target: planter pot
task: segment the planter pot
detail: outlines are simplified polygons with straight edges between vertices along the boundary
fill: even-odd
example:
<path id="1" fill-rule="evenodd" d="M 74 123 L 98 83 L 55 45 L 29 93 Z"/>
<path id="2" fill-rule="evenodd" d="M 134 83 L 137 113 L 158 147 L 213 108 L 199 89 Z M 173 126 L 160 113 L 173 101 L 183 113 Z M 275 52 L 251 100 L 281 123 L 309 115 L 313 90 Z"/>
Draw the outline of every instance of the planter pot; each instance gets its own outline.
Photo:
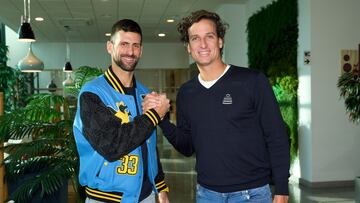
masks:
<path id="1" fill-rule="evenodd" d="M 30 202 L 26 202 L 29 203 L 67 203 L 68 189 L 68 185 L 67 180 L 66 180 L 61 188 L 56 192 L 51 195 L 46 195 L 41 198 L 40 193 L 40 192 L 33 196 Z M 7 180 L 8 191 L 9 193 L 9 197 L 11 197 L 11 195 L 22 183 L 35 176 L 37 174 L 35 173 L 30 173 L 32 174 L 27 174 L 17 178 L 16 180 Z"/>

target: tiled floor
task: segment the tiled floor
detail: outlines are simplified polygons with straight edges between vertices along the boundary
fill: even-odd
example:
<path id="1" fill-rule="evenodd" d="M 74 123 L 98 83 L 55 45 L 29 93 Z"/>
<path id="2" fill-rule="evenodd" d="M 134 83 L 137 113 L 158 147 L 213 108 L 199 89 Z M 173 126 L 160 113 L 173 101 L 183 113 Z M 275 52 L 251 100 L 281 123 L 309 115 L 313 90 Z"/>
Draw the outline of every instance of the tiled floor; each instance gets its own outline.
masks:
<path id="1" fill-rule="evenodd" d="M 303 186 L 298 187 L 300 186 L 299 185 L 295 183 L 296 184 L 291 184 L 289 185 L 290 193 L 290 202 L 309 203 L 355 203 L 354 196 L 354 187 L 337 188 L 315 189 L 307 188 Z"/>
<path id="2" fill-rule="evenodd" d="M 196 173 L 194 170 L 195 158 L 192 157 L 188 158 L 182 156 L 171 148 L 165 148 L 167 149 L 162 149 L 161 160 L 166 176 L 167 183 L 170 187 L 171 191 L 169 195 L 171 203 L 195 203 Z M 355 203 L 354 196 L 354 187 L 323 189 L 313 189 L 302 186 L 295 182 L 291 182 L 289 185 L 290 193 L 289 203 Z"/>

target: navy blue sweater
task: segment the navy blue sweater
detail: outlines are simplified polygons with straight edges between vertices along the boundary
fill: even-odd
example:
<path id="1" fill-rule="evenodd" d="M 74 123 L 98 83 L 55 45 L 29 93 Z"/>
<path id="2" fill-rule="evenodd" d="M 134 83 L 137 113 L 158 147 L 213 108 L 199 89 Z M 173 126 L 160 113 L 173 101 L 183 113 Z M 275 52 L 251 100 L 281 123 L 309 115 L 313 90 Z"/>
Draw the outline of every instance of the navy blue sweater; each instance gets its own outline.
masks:
<path id="1" fill-rule="evenodd" d="M 164 134 L 172 145 L 180 152 L 186 156 L 191 156 L 194 152 L 196 156 L 196 167 L 198 183 L 209 189 L 220 192 L 231 192 L 263 186 L 268 183 L 271 175 L 275 185 L 275 194 L 288 194 L 288 182 L 290 162 L 288 135 L 271 87 L 266 77 L 261 72 L 245 68 L 231 66 L 229 70 L 209 89 L 202 86 L 196 77 L 184 84 L 180 89 L 177 96 L 177 127 L 165 119 L 160 125 Z"/>

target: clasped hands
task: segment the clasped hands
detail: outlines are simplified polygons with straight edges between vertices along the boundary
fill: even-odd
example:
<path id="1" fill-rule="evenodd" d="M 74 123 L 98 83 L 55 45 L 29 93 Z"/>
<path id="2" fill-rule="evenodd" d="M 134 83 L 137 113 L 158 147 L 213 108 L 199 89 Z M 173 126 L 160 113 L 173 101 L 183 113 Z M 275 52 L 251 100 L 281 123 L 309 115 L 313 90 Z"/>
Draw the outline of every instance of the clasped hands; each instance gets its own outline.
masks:
<path id="1" fill-rule="evenodd" d="M 170 106 L 170 101 L 166 96 L 166 94 L 162 93 L 151 92 L 151 93 L 146 95 L 143 100 L 142 104 L 142 108 L 143 112 L 147 112 L 146 111 L 153 108 L 158 114 L 162 120 L 166 114 L 169 110 Z"/>

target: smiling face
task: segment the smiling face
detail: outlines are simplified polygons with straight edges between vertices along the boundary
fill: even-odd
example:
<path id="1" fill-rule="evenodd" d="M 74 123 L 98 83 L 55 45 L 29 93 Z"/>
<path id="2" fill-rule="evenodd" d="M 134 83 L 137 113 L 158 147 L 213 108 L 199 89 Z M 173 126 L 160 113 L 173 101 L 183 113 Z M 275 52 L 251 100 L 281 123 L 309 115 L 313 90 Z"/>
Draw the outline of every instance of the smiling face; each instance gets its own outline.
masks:
<path id="1" fill-rule="evenodd" d="M 109 54 L 110 54 L 112 58 L 112 62 L 121 68 L 122 70 L 130 72 L 134 70 L 139 60 L 142 53 L 141 36 L 139 33 L 131 32 L 126 32 L 122 30 L 120 30 L 117 34 L 113 36 L 111 40 L 107 44 L 107 50 Z"/>
<path id="2" fill-rule="evenodd" d="M 212 65 L 213 63 L 217 63 L 221 61 L 221 54 L 220 50 L 223 46 L 223 39 L 219 38 L 216 31 L 216 26 L 214 22 L 208 19 L 203 19 L 198 22 L 193 24 L 188 30 L 189 40 L 187 47 L 188 52 L 189 52 L 194 60 L 200 67 Z"/>

